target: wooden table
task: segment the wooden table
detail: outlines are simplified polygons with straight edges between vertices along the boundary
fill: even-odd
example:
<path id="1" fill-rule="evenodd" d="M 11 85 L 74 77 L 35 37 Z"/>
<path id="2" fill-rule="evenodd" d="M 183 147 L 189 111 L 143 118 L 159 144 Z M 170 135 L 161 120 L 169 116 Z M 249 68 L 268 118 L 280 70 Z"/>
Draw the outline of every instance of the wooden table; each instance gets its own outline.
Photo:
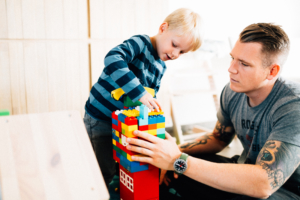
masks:
<path id="1" fill-rule="evenodd" d="M 59 112 L 40 114 L 19 115 L 0 117 L 0 182 L 3 200 L 41 200 L 45 199 L 62 200 L 71 200 L 76 199 L 85 200 L 100 200 L 109 199 L 109 195 L 107 190 L 99 168 L 80 114 L 76 111 L 67 111 L 63 112 Z"/>

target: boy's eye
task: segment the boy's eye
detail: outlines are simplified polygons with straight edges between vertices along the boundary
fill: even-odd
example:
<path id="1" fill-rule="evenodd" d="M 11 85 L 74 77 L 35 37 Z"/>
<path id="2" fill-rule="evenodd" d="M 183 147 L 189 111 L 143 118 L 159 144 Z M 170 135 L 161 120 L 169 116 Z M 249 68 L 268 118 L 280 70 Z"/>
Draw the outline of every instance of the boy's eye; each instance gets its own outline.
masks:
<path id="1" fill-rule="evenodd" d="M 178 47 L 173 43 L 172 43 L 173 47 Z"/>

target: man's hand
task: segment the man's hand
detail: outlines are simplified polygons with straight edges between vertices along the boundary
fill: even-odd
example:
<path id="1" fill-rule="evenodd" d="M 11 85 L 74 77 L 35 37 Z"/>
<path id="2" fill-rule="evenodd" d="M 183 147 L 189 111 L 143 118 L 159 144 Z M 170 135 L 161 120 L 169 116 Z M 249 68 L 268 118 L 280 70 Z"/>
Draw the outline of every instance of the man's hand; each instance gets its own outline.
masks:
<path id="1" fill-rule="evenodd" d="M 138 131 L 137 130 L 132 133 L 136 136 L 145 139 L 145 140 L 138 139 L 134 138 L 127 138 L 127 142 L 129 143 L 126 148 L 131 151 L 133 151 L 142 154 L 146 156 L 133 156 L 130 158 L 134 161 L 146 162 L 153 165 L 159 168 L 167 170 L 174 170 L 173 165 L 176 159 L 180 157 L 181 153 L 177 145 L 171 136 L 166 132 L 165 133 L 166 139 L 164 140 L 144 132 Z"/>
<path id="2" fill-rule="evenodd" d="M 161 109 L 161 107 L 157 100 L 154 98 L 153 98 L 151 94 L 147 92 L 146 94 L 139 99 L 139 101 L 149 108 L 152 112 L 155 108 L 157 111 L 158 113 Z"/>

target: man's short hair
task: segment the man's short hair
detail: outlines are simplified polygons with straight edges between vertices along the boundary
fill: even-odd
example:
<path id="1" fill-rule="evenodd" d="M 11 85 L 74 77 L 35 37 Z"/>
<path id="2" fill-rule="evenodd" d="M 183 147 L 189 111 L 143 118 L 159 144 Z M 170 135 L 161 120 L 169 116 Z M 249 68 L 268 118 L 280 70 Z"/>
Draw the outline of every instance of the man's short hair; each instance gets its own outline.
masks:
<path id="1" fill-rule="evenodd" d="M 283 66 L 288 56 L 290 47 L 290 43 L 289 39 L 287 35 L 280 26 L 269 23 L 256 23 L 248 26 L 240 33 L 239 39 L 241 43 L 256 42 L 262 44 L 262 48 L 261 51 L 264 55 L 263 60 L 263 66 L 267 67 L 273 64 L 278 57 L 278 65 Z"/>
<path id="2" fill-rule="evenodd" d="M 179 36 L 186 35 L 190 35 L 192 40 L 191 43 L 191 51 L 195 51 L 201 46 L 203 38 L 202 27 L 202 21 L 199 15 L 191 10 L 186 8 L 180 8 L 168 15 L 164 21 L 168 23 L 168 30 L 174 30 L 178 31 L 179 35 Z"/>

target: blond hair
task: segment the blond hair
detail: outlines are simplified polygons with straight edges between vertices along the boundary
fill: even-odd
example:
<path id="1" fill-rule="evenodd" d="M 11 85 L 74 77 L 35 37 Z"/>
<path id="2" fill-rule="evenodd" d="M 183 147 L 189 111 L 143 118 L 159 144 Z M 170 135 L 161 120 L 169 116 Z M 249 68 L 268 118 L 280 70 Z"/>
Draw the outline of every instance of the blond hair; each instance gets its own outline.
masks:
<path id="1" fill-rule="evenodd" d="M 202 21 L 199 15 L 191 10 L 186 8 L 181 8 L 176 10 L 169 15 L 168 15 L 164 21 L 164 22 L 168 23 L 168 30 L 174 30 L 178 31 L 180 36 L 184 35 L 186 34 L 191 36 L 191 51 L 195 51 L 201 46 L 202 42 L 202 38 L 201 25 L 202 25 L 201 21 Z"/>

